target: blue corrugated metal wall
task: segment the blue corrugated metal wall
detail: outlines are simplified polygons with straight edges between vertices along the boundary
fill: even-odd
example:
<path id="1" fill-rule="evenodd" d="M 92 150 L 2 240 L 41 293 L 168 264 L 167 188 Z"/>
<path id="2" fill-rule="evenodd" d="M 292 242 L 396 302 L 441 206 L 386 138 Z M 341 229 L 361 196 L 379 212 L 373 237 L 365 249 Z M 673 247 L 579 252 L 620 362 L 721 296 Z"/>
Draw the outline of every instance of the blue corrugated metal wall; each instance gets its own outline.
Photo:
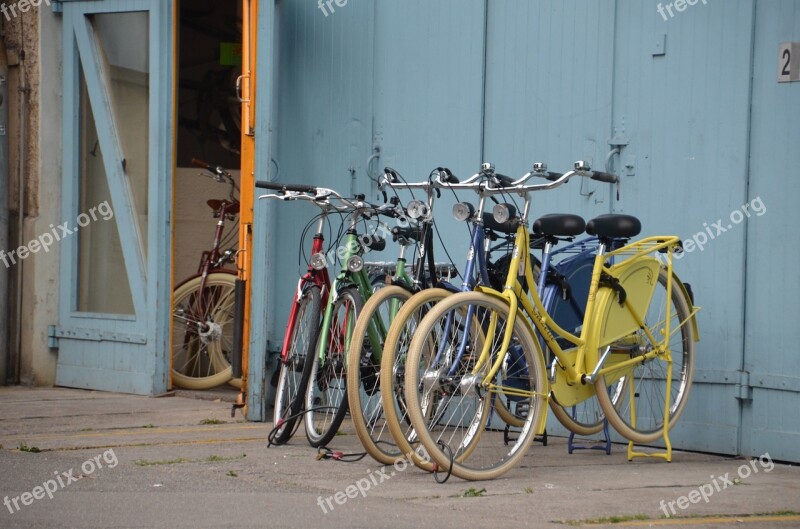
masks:
<path id="1" fill-rule="evenodd" d="M 369 187 L 364 167 L 372 149 L 373 38 L 374 14 L 372 2 L 340 8 L 326 18 L 313 2 L 277 2 L 275 15 L 278 46 L 275 105 L 272 121 L 277 124 L 278 133 L 274 134 L 272 170 L 280 166 L 280 181 L 299 181 L 327 186 L 346 193 L 367 191 Z M 272 204 L 278 222 L 269 232 L 279 231 L 276 240 L 276 273 L 270 276 L 282 278 L 273 284 L 271 306 L 280 309 L 269 314 L 288 314 L 288 307 L 298 276 L 298 242 L 303 225 L 320 210 L 306 204 Z M 285 322 L 278 317 L 269 321 L 270 331 L 268 338 L 272 347 L 278 350 Z"/>
<path id="2" fill-rule="evenodd" d="M 800 335 L 797 317 L 800 312 L 800 281 L 796 264 L 800 259 L 800 247 L 796 245 L 799 214 L 800 181 L 795 167 L 800 139 L 800 83 L 777 84 L 775 80 L 779 42 L 800 41 L 800 2 L 793 0 L 763 0 L 756 3 L 751 119 L 748 170 L 748 197 L 760 197 L 767 212 L 747 225 L 747 244 L 745 288 L 737 292 L 744 295 L 744 371 L 748 372 L 752 399 L 745 401 L 742 412 L 741 451 L 747 454 L 759 454 L 767 451 L 795 461 L 800 460 L 800 356 L 797 351 Z"/>
<path id="3" fill-rule="evenodd" d="M 624 175 L 622 209 L 641 217 L 647 232 L 675 232 L 687 240 L 746 202 L 747 156 L 753 1 L 701 3 L 665 22 L 656 11 L 656 2 L 619 1 L 615 39 L 614 118 L 615 131 L 631 142 L 622 152 L 622 165 L 631 156 L 635 157 L 634 175 Z M 697 304 L 704 307 L 698 318 L 702 342 L 698 343 L 695 379 L 690 405 L 673 434 L 673 441 L 680 447 L 733 454 L 738 451 L 739 402 L 736 397 L 743 355 L 743 285 L 746 230 L 741 226 L 708 243 L 706 250 L 687 253 L 676 266 L 681 278 L 694 286 Z M 666 42 L 663 56 L 655 45 Z"/>
<path id="4" fill-rule="evenodd" d="M 620 202 L 606 185 L 575 182 L 537 199 L 535 212 L 572 211 L 588 217 L 604 212 L 622 211 L 640 216 L 646 233 L 677 233 L 688 241 L 697 233 L 706 233 L 705 249 L 689 252 L 677 265 L 682 279 L 692 283 L 701 312 L 695 383 L 690 403 L 672 438 L 676 446 L 697 450 L 758 455 L 768 450 L 774 459 L 800 461 L 800 415 L 800 380 L 792 369 L 800 365 L 790 346 L 800 338 L 793 316 L 799 312 L 797 275 L 788 264 L 799 256 L 788 229 L 798 215 L 792 205 L 800 196 L 792 158 L 800 141 L 800 83 L 776 84 L 778 44 L 800 40 L 800 3 L 792 0 L 702 1 L 664 20 L 653 0 L 510 0 L 349 2 L 326 17 L 312 1 L 284 0 L 277 6 L 279 60 L 274 115 L 273 155 L 281 166 L 280 180 L 323 183 L 338 189 L 375 192 L 366 172 L 367 159 L 380 147 L 373 171 L 390 164 L 411 179 L 423 178 L 433 166 L 447 165 L 460 175 L 472 174 L 482 159 L 494 162 L 502 173 L 521 174 L 535 161 L 546 161 L 554 170 L 565 170 L 579 157 L 601 168 L 614 145 L 621 144 L 621 153 L 611 158 L 614 170 L 624 177 Z M 312 214 L 310 208 L 280 203 L 276 225 L 277 284 L 268 300 L 271 309 L 266 331 L 273 347 L 279 342 L 296 273 L 296 255 L 300 224 Z M 465 230 L 452 224 L 445 227 L 451 240 L 465 239 Z M 452 252 L 456 262 L 463 260 L 465 241 Z M 731 213 L 750 203 L 750 217 Z M 718 218 L 726 232 L 717 234 Z"/>

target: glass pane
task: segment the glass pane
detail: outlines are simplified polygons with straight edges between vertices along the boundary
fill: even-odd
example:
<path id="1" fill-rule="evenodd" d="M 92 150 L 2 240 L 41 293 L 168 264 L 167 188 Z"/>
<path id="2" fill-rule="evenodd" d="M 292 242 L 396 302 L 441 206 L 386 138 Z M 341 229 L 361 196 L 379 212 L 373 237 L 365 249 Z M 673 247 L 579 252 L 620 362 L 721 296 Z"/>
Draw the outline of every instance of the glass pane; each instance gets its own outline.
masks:
<path id="1" fill-rule="evenodd" d="M 131 12 L 125 13 L 96 14 L 92 18 L 92 24 L 98 37 L 110 74 L 112 111 L 120 140 L 125 169 L 133 195 L 133 200 L 143 244 L 142 253 L 146 256 L 147 241 L 149 136 L 149 18 L 148 12 Z"/>
<path id="2" fill-rule="evenodd" d="M 97 215 L 98 220 L 89 223 L 78 231 L 79 245 L 78 311 L 114 314 L 134 314 L 134 308 L 120 241 L 116 215 L 104 221 L 103 216 Z M 102 153 L 84 78 L 81 73 L 81 200 L 80 213 L 87 213 L 93 208 L 113 211 Z"/>
<path id="3" fill-rule="evenodd" d="M 101 48 L 101 60 L 106 61 L 105 69 L 111 76 L 103 83 L 110 88 L 111 110 L 119 139 L 126 174 L 138 222 L 142 245 L 141 252 L 146 256 L 149 137 L 149 99 L 148 16 L 147 12 L 95 14 L 90 19 Z M 111 200 L 102 151 L 99 145 L 95 114 L 92 110 L 85 80 L 81 68 L 81 136 L 80 140 L 81 178 L 81 193 L 80 212 L 89 214 L 95 207 L 95 215 L 78 231 L 79 247 L 78 310 L 82 312 L 132 315 L 134 311 L 129 280 L 127 275 L 117 223 L 117 218 L 111 210 Z"/>

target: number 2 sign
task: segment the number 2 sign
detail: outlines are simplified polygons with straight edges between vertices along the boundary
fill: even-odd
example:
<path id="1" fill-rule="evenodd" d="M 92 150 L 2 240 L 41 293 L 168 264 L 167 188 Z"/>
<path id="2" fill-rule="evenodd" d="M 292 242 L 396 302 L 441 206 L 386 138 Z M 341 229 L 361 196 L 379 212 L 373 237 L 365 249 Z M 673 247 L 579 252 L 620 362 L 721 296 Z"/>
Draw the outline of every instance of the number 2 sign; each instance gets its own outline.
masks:
<path id="1" fill-rule="evenodd" d="M 778 81 L 779 83 L 796 81 L 800 81 L 800 42 L 787 42 L 781 44 L 779 48 Z"/>

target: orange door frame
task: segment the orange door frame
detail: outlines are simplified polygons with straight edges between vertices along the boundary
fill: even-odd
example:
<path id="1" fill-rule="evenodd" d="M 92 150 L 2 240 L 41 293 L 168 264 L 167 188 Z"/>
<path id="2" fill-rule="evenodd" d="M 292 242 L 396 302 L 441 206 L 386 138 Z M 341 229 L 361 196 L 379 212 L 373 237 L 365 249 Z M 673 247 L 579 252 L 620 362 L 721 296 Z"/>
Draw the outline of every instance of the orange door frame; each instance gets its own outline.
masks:
<path id="1" fill-rule="evenodd" d="M 256 59 L 258 0 L 243 0 L 242 61 L 242 74 L 237 83 L 242 105 L 241 136 L 240 218 L 238 266 L 241 280 L 245 281 L 245 293 L 242 354 L 242 384 L 241 391 L 236 404 L 244 408 L 244 415 L 247 416 L 246 406 L 248 382 L 251 299 L 252 236 L 254 205 L 255 127 Z"/>

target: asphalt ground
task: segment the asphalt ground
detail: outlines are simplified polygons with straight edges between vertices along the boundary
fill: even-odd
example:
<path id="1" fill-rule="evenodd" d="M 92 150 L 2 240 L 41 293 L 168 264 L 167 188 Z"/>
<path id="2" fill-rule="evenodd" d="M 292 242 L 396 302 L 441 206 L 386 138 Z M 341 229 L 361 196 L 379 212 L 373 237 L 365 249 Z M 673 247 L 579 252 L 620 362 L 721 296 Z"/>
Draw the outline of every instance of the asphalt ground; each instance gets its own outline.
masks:
<path id="1" fill-rule="evenodd" d="M 181 392 L 165 399 L 66 389 L 0 388 L 0 529 L 35 528 L 314 528 L 319 527 L 388 528 L 543 527 L 595 527 L 800 528 L 800 468 L 763 459 L 733 458 L 675 451 L 672 464 L 654 459 L 626 460 L 624 445 L 614 445 L 611 456 L 591 449 L 567 454 L 566 439 L 551 437 L 547 446 L 533 445 L 521 466 L 495 481 L 466 482 L 453 477 L 443 485 L 412 466 L 383 467 L 368 457 L 352 463 L 316 458 L 317 452 L 306 443 L 302 430 L 285 446 L 267 448 L 268 423 L 252 423 L 230 416 L 231 391 Z M 348 422 L 330 447 L 347 453 L 361 451 L 358 440 Z"/>

